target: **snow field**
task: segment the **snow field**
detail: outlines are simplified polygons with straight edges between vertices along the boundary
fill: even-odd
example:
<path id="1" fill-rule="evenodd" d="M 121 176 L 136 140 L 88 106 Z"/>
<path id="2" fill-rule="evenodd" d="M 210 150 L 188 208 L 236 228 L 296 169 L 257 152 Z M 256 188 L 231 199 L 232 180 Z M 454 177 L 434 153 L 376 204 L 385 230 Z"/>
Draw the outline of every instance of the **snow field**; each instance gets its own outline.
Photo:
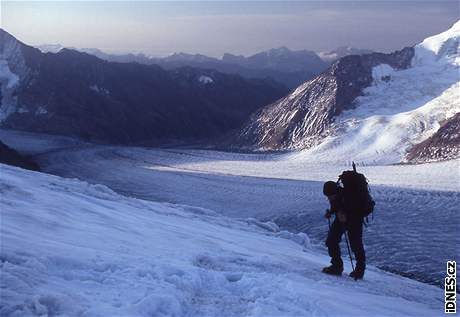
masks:
<path id="1" fill-rule="evenodd" d="M 95 185 L 1 165 L 0 182 L 2 223 L 0 228 L 2 238 L 1 259 L 2 287 L 0 311 L 2 316 L 281 316 L 328 316 L 345 315 L 362 316 L 379 315 L 433 316 L 442 314 L 442 292 L 437 288 L 399 277 L 370 268 L 365 281 L 357 283 L 347 278 L 337 278 L 324 275 L 318 272 L 328 259 L 293 241 L 277 237 L 277 228 L 270 224 L 258 224 L 253 220 L 239 221 L 220 216 L 209 210 L 181 205 L 163 204 L 124 197 L 101 185 Z M 271 230 L 264 230 L 259 226 L 265 226 Z"/>
<path id="2" fill-rule="evenodd" d="M 198 150 L 174 149 L 153 149 L 95 146 L 68 146 L 73 143 L 57 138 L 19 134 L 8 131 L 0 131 L 1 138 L 8 144 L 21 146 L 23 151 L 36 154 L 35 158 L 46 172 L 66 177 L 77 178 L 96 184 L 103 184 L 124 195 L 154 201 L 189 205 L 204 208 L 225 216 L 244 219 L 251 217 L 264 221 L 273 220 L 285 230 L 306 232 L 314 243 L 324 250 L 324 242 L 327 226 L 323 214 L 328 205 L 322 194 L 322 185 L 325 180 L 335 180 L 344 169 L 350 168 L 351 162 L 335 165 L 312 161 L 303 152 L 280 154 L 243 154 Z M 425 282 L 441 285 L 445 274 L 445 261 L 458 257 L 459 237 L 456 233 L 460 222 L 458 212 L 460 180 L 460 164 L 456 161 L 418 165 L 364 166 L 358 161 L 358 169 L 369 178 L 373 195 L 377 202 L 375 220 L 365 232 L 365 243 L 370 264 Z M 42 139 L 43 150 L 33 143 L 33 138 Z M 454 243 L 445 244 L 453 239 Z"/>

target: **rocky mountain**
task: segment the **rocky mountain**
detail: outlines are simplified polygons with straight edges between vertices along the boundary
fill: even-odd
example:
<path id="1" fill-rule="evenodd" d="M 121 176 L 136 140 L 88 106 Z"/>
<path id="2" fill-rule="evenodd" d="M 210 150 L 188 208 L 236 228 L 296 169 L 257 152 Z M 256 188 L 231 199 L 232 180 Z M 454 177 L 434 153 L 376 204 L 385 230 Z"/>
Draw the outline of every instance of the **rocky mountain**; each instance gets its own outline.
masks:
<path id="1" fill-rule="evenodd" d="M 171 69 L 183 66 L 190 66 L 204 68 L 215 69 L 221 72 L 240 75 L 246 78 L 269 78 L 292 89 L 327 68 L 327 65 L 314 52 L 306 51 L 292 51 L 286 48 L 279 48 L 259 53 L 246 57 L 240 55 L 224 54 L 222 59 L 215 59 L 199 54 L 194 55 L 182 53 L 176 54 L 160 59 L 154 59 L 155 63 L 167 69 Z"/>
<path id="2" fill-rule="evenodd" d="M 232 74 L 237 74 L 246 78 L 269 78 L 289 88 L 294 88 L 305 81 L 327 68 L 327 64 L 314 52 L 305 50 L 297 51 L 292 51 L 285 47 L 277 48 L 255 54 L 247 57 L 240 55 L 224 54 L 221 59 L 210 57 L 200 54 L 175 53 L 165 57 L 150 57 L 143 54 L 125 54 L 121 55 L 109 54 L 97 49 L 88 48 L 80 49 L 72 49 L 87 53 L 108 61 L 119 62 L 135 62 L 150 65 L 155 64 L 167 69 L 173 69 L 183 67 L 191 67 L 207 69 L 213 69 L 223 73 Z M 42 45 L 36 47 L 45 52 L 58 52 L 64 48 L 58 44 Z"/>
<path id="3" fill-rule="evenodd" d="M 364 88 L 368 87 L 373 82 L 372 71 L 373 67 L 382 64 L 390 65 L 396 69 L 403 69 L 409 67 L 414 53 L 413 48 L 407 48 L 392 54 L 375 53 L 362 56 L 352 55 L 341 59 L 332 65 L 329 69 L 313 79 L 304 83 L 289 95 L 263 108 L 251 117 L 250 121 L 241 131 L 239 135 L 239 143 L 270 150 L 277 149 L 296 149 L 307 148 L 318 143 L 318 136 L 325 137 L 329 132 L 329 128 L 334 119 L 344 111 L 355 107 L 353 101 L 363 93 Z"/>
<path id="4" fill-rule="evenodd" d="M 248 57 L 232 55 L 232 54 L 223 54 L 222 61 L 225 62 L 242 66 L 254 69 L 269 69 L 277 71 L 290 72 L 294 72 L 303 71 L 307 69 L 314 73 L 318 73 L 322 71 L 326 68 L 325 64 L 315 52 L 306 50 L 293 51 L 285 47 L 280 47 L 252 55 Z"/>
<path id="5" fill-rule="evenodd" d="M 63 49 L 55 54 L 41 52 L 37 49 L 23 44 L 5 31 L 0 30 L 0 78 L 1 92 L 0 127 L 80 137 L 89 140 L 116 143 L 162 142 L 166 140 L 203 139 L 215 137 L 238 127 L 257 109 L 279 98 L 288 92 L 285 88 L 271 81 L 258 79 L 248 80 L 236 75 L 223 74 L 216 71 L 188 67 L 166 70 L 156 65 L 146 65 L 135 63 L 118 63 L 105 61 L 91 55 L 73 50 Z"/>
<path id="6" fill-rule="evenodd" d="M 434 135 L 442 123 L 448 120 L 460 111 L 460 105 L 458 101 L 460 57 L 459 53 L 460 21 L 447 31 L 429 38 L 414 47 L 409 47 L 390 54 L 376 53 L 346 56 L 333 63 L 325 72 L 301 85 L 289 95 L 257 111 L 239 132 L 232 144 L 248 149 L 267 150 L 308 149 L 316 155 L 352 158 L 370 163 L 392 163 L 404 161 L 406 153 L 413 145 L 418 144 Z M 453 138 L 453 144 L 459 139 Z"/>
<path id="7" fill-rule="evenodd" d="M 0 163 L 16 166 L 21 167 L 26 169 L 38 171 L 40 167 L 33 160 L 20 154 L 16 150 L 12 149 L 0 141 Z"/>
<path id="8" fill-rule="evenodd" d="M 318 55 L 321 59 L 327 63 L 332 63 L 341 58 L 351 55 L 363 55 L 373 53 L 373 51 L 368 49 L 363 49 L 355 48 L 347 46 L 342 46 L 335 49 L 336 50 L 318 52 Z"/>
<path id="9" fill-rule="evenodd" d="M 431 137 L 420 143 L 413 146 L 408 153 L 407 158 L 408 162 L 422 163 L 426 162 L 435 161 L 447 160 L 456 158 L 460 158 L 460 113 L 458 113 L 442 124 L 438 131 L 434 133 Z"/>

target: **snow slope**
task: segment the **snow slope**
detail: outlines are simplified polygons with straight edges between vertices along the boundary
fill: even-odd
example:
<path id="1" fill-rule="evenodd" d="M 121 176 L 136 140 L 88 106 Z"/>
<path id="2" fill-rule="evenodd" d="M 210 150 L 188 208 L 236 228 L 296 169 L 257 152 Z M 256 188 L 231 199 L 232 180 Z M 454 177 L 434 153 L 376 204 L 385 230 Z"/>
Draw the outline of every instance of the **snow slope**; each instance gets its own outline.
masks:
<path id="1" fill-rule="evenodd" d="M 0 122 L 2 121 L 12 113 L 16 111 L 16 98 L 13 93 L 14 89 L 18 84 L 19 78 L 16 74 L 12 73 L 8 65 L 7 61 L 3 58 L 3 54 L 0 54 L 0 90 L 1 94 L 0 113 Z"/>
<path id="2" fill-rule="evenodd" d="M 327 138 L 320 146 L 308 151 L 313 159 L 329 162 L 345 157 L 375 165 L 397 163 L 403 161 L 408 149 L 413 145 L 419 143 L 434 134 L 440 128 L 440 123 L 448 119 L 460 111 L 460 78 L 459 74 L 460 58 L 459 42 L 460 38 L 460 20 L 445 32 L 428 38 L 416 46 L 411 68 L 396 71 L 388 65 L 382 64 L 374 67 L 372 75 L 374 80 L 372 85 L 364 90 L 364 96 L 358 97 L 355 101 L 356 108 L 346 111 L 339 116 L 331 129 L 337 132 L 332 136 Z"/>
<path id="3" fill-rule="evenodd" d="M 235 218 L 253 217 L 265 221 L 275 221 L 286 230 L 306 232 L 323 250 L 327 224 L 322 215 L 328 204 L 322 193 L 323 182 L 330 179 L 334 180 L 345 169 L 350 168 L 350 162 L 343 161 L 336 165 L 313 161 L 305 153 L 267 154 L 246 154 L 184 149 L 155 149 L 89 145 L 80 145 L 68 139 L 13 131 L 0 130 L 0 138 L 6 143 L 34 156 L 44 171 L 69 178 L 77 178 L 96 184 L 103 184 L 124 195 L 147 200 L 190 205 L 213 210 L 222 215 Z M 460 203 L 460 175 L 452 172 L 460 170 L 460 160 L 418 165 L 366 166 L 359 164 L 358 168 L 369 178 L 373 195 L 377 202 L 375 219 L 365 233 L 365 241 L 368 258 L 370 264 L 425 282 L 441 286 L 445 275 L 445 261 L 459 256 L 457 246 L 460 242 L 460 237 L 457 233 L 460 222 L 458 207 Z M 456 243 L 445 245 L 448 240 Z"/>
<path id="4" fill-rule="evenodd" d="M 284 238 L 285 234 L 269 232 L 253 225 L 254 221 L 239 221 L 220 216 L 209 210 L 188 206 L 156 203 L 120 196 L 105 187 L 1 165 L 0 181 L 1 241 L 1 288 L 0 315 L 5 316 L 263 316 L 402 316 L 434 316 L 443 314 L 443 292 L 438 288 L 389 274 L 370 267 L 365 280 L 357 283 L 349 279 L 325 276 L 318 271 L 329 260 L 310 249 L 308 244 L 302 246 Z"/>

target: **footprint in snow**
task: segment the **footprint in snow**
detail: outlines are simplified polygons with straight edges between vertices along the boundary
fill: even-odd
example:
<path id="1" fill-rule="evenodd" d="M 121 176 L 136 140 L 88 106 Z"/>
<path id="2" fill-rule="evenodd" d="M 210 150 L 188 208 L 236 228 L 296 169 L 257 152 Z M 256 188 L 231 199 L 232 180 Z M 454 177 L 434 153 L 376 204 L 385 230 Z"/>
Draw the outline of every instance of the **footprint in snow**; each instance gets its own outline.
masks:
<path id="1" fill-rule="evenodd" d="M 233 272 L 225 274 L 227 281 L 232 282 L 237 282 L 241 280 L 244 274 L 240 272 Z"/>

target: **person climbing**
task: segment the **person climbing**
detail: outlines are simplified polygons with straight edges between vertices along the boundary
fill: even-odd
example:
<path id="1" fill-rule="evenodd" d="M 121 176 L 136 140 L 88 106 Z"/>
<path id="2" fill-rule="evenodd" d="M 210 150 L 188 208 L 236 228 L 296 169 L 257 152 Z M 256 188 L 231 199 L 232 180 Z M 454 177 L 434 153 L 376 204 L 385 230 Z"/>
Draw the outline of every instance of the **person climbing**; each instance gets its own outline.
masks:
<path id="1" fill-rule="evenodd" d="M 349 276 L 357 280 L 363 278 L 366 266 L 366 258 L 363 243 L 363 228 L 364 218 L 374 210 L 375 203 L 369 193 L 366 179 L 363 175 L 356 172 L 356 168 L 353 162 L 353 171 L 344 171 L 338 180 L 342 182 L 343 187 L 337 183 L 332 181 L 326 182 L 323 187 L 323 193 L 328 199 L 331 207 L 326 211 L 325 216 L 328 220 L 335 214 L 335 219 L 329 227 L 328 235 L 326 240 L 326 244 L 331 261 L 331 265 L 323 269 L 324 273 L 341 276 L 343 271 L 343 262 L 341 258 L 340 243 L 343 234 L 348 234 L 349 241 L 356 260 L 356 266 Z"/>

